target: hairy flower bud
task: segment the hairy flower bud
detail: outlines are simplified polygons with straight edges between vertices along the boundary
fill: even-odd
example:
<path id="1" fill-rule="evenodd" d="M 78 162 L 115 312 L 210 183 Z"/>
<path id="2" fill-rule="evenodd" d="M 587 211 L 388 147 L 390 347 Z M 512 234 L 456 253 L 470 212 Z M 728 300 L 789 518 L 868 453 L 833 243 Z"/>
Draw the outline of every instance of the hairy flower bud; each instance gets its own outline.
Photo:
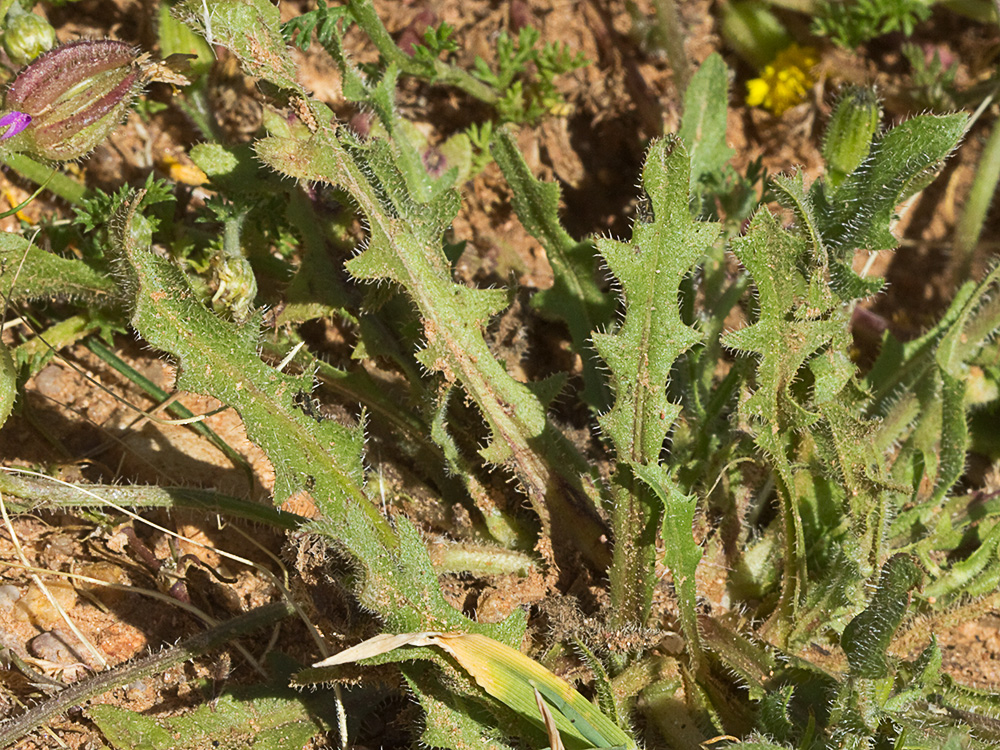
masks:
<path id="1" fill-rule="evenodd" d="M 6 148 L 57 161 L 78 158 L 87 154 L 118 126 L 146 81 L 146 76 L 135 49 L 126 43 L 112 40 L 86 40 L 63 45 L 41 56 L 18 74 L 6 93 L 1 121 L 13 115 L 31 118 L 19 133 L 10 127 L 0 138 L 11 139 Z"/>
<path id="2" fill-rule="evenodd" d="M 18 7 L 16 2 L 7 18 L 6 26 L 2 39 L 2 45 L 13 63 L 20 65 L 24 65 L 52 48 L 56 42 L 55 30 L 49 22 L 36 14 L 24 12 L 14 13 L 13 8 Z"/>
<path id="3" fill-rule="evenodd" d="M 850 87 L 843 94 L 836 105 L 827 130 L 822 152 L 827 164 L 827 181 L 834 189 L 868 157 L 881 117 L 881 109 L 877 95 L 872 88 Z"/>
<path id="4" fill-rule="evenodd" d="M 228 313 L 234 321 L 242 323 L 248 319 L 257 291 L 257 284 L 250 262 L 244 257 L 229 257 L 220 255 L 213 259 L 213 264 L 218 288 L 212 299 L 213 308 L 220 313 Z"/>

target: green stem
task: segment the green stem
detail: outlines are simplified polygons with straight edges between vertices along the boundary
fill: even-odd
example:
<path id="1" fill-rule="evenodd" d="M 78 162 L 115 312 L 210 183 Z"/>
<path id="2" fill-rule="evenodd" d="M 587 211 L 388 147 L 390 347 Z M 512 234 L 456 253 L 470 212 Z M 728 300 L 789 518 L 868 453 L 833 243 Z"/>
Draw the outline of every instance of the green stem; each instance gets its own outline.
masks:
<path id="1" fill-rule="evenodd" d="M 223 243 L 222 247 L 223 253 L 227 258 L 242 259 L 244 255 L 241 239 L 242 228 L 245 220 L 249 212 L 250 208 L 244 208 L 235 215 L 228 217 L 224 223 Z"/>
<path id="2" fill-rule="evenodd" d="M 17 372 L 13 359 L 8 348 L 0 340 L 0 426 L 2 426 L 10 414 L 17 394 L 16 376 Z"/>
<path id="3" fill-rule="evenodd" d="M 296 530 L 308 520 L 298 515 L 212 491 L 183 488 L 147 486 L 86 485 L 81 487 L 0 472 L 0 493 L 22 499 L 22 503 L 6 501 L 8 508 L 17 513 L 49 508 L 107 507 L 112 504 L 132 508 L 188 508 L 207 513 L 215 513 L 235 517 L 281 529 Z"/>
<path id="4" fill-rule="evenodd" d="M 23 154 L 9 154 L 0 156 L 0 160 L 18 174 L 27 179 L 39 185 L 44 185 L 50 192 L 71 204 L 80 205 L 88 192 L 85 186 L 62 173 L 51 166 L 43 164 Z"/>
<path id="5" fill-rule="evenodd" d="M 975 173 L 975 177 L 955 232 L 953 251 L 958 263 L 956 267 L 957 279 L 961 281 L 967 278 L 970 272 L 974 253 L 986 220 L 1000 177 L 1000 121 L 993 123 L 993 129 L 988 138 Z"/>
<path id="6" fill-rule="evenodd" d="M 681 23 L 675 0 L 654 0 L 654 5 L 658 27 L 663 35 L 665 49 L 679 94 L 682 98 L 692 74 L 691 66 L 685 49 L 684 42 L 686 35 Z"/>
<path id="7" fill-rule="evenodd" d="M 145 658 L 128 663 L 96 675 L 91 679 L 68 687 L 51 698 L 9 721 L 0 730 L 0 748 L 8 747 L 56 716 L 122 685 L 161 674 L 169 668 L 212 650 L 236 638 L 277 622 L 296 613 L 292 605 L 285 602 L 277 602 L 260 607 L 208 630 L 177 645 Z"/>
<path id="8" fill-rule="evenodd" d="M 609 577 L 612 607 L 611 624 L 613 628 L 644 627 L 649 616 L 655 580 L 656 537 L 658 516 L 655 498 L 649 488 L 636 478 L 627 465 L 621 464 L 616 472 L 613 490 L 614 503 L 611 522 L 614 541 Z"/>
<path id="9" fill-rule="evenodd" d="M 530 556 L 518 551 L 508 550 L 494 546 L 464 543 L 448 544 L 434 544 L 430 549 L 432 563 L 439 574 L 448 573 L 470 573 L 476 575 L 502 575 L 509 574 L 521 576 L 527 575 L 536 570 L 535 562 Z"/>

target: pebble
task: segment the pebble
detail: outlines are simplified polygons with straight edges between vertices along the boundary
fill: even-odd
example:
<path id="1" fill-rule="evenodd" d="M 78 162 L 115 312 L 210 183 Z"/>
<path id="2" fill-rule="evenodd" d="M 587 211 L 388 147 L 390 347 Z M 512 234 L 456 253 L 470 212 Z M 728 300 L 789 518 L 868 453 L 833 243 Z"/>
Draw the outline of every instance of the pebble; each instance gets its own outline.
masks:
<path id="1" fill-rule="evenodd" d="M 60 629 L 54 629 L 43 633 L 32 639 L 28 644 L 28 652 L 36 658 L 45 661 L 62 669 L 61 676 L 64 681 L 71 682 L 83 676 L 87 671 L 87 665 L 84 658 L 72 644 L 77 640 Z"/>

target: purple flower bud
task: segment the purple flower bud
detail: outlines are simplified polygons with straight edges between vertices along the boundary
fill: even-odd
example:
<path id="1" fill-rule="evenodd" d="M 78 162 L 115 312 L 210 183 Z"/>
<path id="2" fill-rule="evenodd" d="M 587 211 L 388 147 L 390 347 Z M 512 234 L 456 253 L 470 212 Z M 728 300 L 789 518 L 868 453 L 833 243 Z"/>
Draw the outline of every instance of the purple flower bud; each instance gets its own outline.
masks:
<path id="1" fill-rule="evenodd" d="M 86 155 L 119 125 L 147 79 L 136 50 L 126 43 L 112 40 L 84 40 L 60 46 L 46 53 L 22 70 L 8 89 L 4 101 L 5 114 L 0 120 L 0 126 L 6 121 L 12 126 L 3 137 L 12 138 L 21 133 L 11 145 L 14 149 L 52 160 L 69 160 Z"/>

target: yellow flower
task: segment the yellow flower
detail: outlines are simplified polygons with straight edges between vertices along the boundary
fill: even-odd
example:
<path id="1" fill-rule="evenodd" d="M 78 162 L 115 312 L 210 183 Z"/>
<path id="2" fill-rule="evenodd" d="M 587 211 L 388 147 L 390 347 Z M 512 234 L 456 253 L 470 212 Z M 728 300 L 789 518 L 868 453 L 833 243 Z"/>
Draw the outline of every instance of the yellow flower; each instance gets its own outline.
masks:
<path id="1" fill-rule="evenodd" d="M 811 47 L 802 47 L 794 43 L 779 53 L 771 63 L 765 67 L 760 76 L 747 82 L 747 90 L 746 103 L 751 106 L 762 106 L 780 117 L 786 110 L 802 102 L 815 81 L 811 71 L 819 62 L 816 50 Z"/>

